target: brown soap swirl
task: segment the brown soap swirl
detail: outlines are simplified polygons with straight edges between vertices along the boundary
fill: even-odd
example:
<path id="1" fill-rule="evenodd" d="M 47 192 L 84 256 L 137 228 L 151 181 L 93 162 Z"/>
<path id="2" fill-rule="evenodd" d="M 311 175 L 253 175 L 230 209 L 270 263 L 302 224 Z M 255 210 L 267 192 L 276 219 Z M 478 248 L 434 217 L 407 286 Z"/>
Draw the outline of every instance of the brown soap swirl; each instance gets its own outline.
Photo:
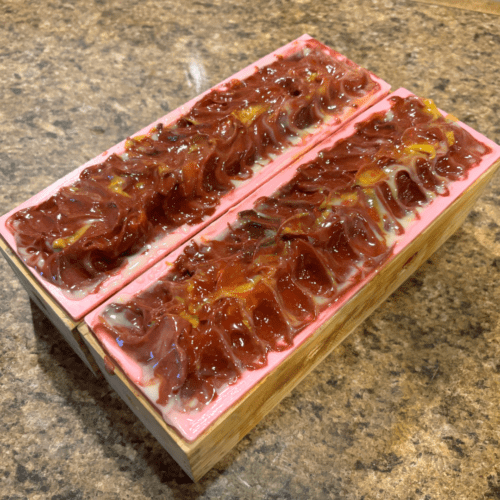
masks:
<path id="1" fill-rule="evenodd" d="M 146 136 L 127 140 L 125 155 L 112 154 L 103 162 L 85 169 L 74 184 L 64 187 L 43 203 L 17 212 L 9 218 L 7 225 L 15 237 L 18 252 L 26 263 L 51 283 L 67 291 L 94 291 L 104 279 L 123 265 L 126 258 L 144 249 L 147 243 L 185 224 L 195 224 L 214 212 L 222 196 L 234 188 L 235 182 L 250 178 L 256 161 L 268 159 L 290 145 L 293 138 L 303 134 L 304 129 L 317 124 L 329 116 L 334 122 L 349 107 L 356 107 L 363 97 L 380 86 L 371 79 L 368 72 L 349 63 L 336 60 L 323 52 L 318 42 L 309 41 L 301 52 L 259 69 L 242 81 L 233 80 L 223 89 L 211 91 L 195 104 L 190 111 L 172 125 L 164 126 L 160 123 Z"/>
<path id="2" fill-rule="evenodd" d="M 270 197 L 261 198 L 252 209 L 240 213 L 234 224 L 217 239 L 200 244 L 192 242 L 177 259 L 171 271 L 156 283 L 124 304 L 113 303 L 106 308 L 96 329 L 109 333 L 127 354 L 144 366 L 160 384 L 158 405 L 173 403 L 186 411 L 201 407 L 213 400 L 224 387 L 235 382 L 245 370 L 253 370 L 266 366 L 268 353 L 290 348 L 296 335 L 352 287 L 390 257 L 394 243 L 405 228 L 434 197 L 447 195 L 450 182 L 463 178 L 491 150 L 457 125 L 444 119 L 432 103 L 413 97 L 392 97 L 390 111 L 377 114 L 358 126 L 354 135 L 321 152 L 316 159 L 301 166 L 293 179 Z"/>

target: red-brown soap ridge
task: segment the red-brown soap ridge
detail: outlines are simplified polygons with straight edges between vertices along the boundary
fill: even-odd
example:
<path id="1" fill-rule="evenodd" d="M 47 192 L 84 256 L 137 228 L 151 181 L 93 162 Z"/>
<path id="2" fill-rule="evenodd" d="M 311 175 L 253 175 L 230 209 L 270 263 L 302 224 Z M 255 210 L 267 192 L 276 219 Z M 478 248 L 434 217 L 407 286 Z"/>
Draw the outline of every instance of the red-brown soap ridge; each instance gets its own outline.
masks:
<path id="1" fill-rule="evenodd" d="M 390 257 L 395 238 L 403 234 L 408 220 L 418 218 L 418 212 L 438 196 L 447 196 L 449 183 L 467 177 L 469 171 L 491 150 L 459 126 L 443 118 L 432 102 L 413 97 L 391 97 L 391 110 L 377 113 L 357 126 L 353 135 L 320 152 L 316 159 L 300 166 L 294 178 L 271 196 L 258 199 L 253 209 L 241 212 L 233 225 L 218 238 L 201 244 L 193 241 L 178 258 L 170 272 L 155 284 L 123 304 L 112 303 L 103 311 L 100 323 L 93 328 L 110 334 L 127 354 L 150 372 L 159 383 L 158 405 L 166 405 L 173 401 L 181 409 L 189 412 L 211 402 L 226 385 L 235 383 L 244 371 L 258 369 L 266 365 L 268 352 L 289 349 L 296 335 L 352 287 Z"/>

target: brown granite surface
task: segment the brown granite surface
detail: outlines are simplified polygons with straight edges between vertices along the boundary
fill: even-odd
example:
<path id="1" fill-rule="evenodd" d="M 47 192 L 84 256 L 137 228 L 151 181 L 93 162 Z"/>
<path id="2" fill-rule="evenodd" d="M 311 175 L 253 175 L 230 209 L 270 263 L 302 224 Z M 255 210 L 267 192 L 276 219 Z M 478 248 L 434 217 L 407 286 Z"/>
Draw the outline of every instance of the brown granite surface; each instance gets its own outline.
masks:
<path id="1" fill-rule="evenodd" d="M 95 380 L 29 298 L 4 261 L 0 260 L 0 316 L 2 333 L 0 347 L 0 500 L 29 499 L 324 499 L 500 499 L 500 178 L 498 174 L 457 234 L 404 285 L 199 483 L 194 485 L 105 383 Z M 191 1 L 82 0 L 52 1 L 2 0 L 0 12 L 0 211 L 7 211 L 90 158 L 254 60 L 306 32 L 343 53 L 397 87 L 403 86 L 437 103 L 495 141 L 500 143 L 500 16 L 406 1 L 370 1 L 256 0 L 242 3 L 235 0 Z"/>

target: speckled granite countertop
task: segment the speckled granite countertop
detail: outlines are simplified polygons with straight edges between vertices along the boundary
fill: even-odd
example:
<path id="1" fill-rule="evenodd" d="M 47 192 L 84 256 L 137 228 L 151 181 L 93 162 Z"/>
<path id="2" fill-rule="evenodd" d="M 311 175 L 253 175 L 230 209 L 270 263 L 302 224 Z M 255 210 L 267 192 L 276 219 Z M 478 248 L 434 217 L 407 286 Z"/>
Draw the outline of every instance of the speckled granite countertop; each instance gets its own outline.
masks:
<path id="1" fill-rule="evenodd" d="M 0 346 L 0 499 L 182 499 L 186 498 L 251 499 L 500 499 L 500 178 L 498 174 L 457 234 L 404 285 L 199 483 L 194 485 L 106 384 L 94 379 L 32 302 L 2 258 L 0 262 L 0 313 L 2 334 Z M 495 141 L 500 143 L 500 16 L 406 1 L 322 1 L 302 0 L 154 2 L 147 0 L 68 0 L 64 2 L 5 0 L 0 3 L 0 207 L 3 214 L 77 166 L 261 56 L 307 32 L 392 83 L 428 97 Z"/>

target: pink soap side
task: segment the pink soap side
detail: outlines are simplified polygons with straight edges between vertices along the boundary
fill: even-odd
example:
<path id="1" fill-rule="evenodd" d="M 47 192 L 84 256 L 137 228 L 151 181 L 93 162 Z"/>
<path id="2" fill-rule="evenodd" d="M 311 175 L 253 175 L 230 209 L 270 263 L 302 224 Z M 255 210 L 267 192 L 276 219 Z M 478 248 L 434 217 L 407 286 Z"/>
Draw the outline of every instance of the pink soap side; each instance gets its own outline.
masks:
<path id="1" fill-rule="evenodd" d="M 132 382 L 136 384 L 157 408 L 167 423 L 176 429 L 182 437 L 188 441 L 193 441 L 203 433 L 210 425 L 246 393 L 259 382 L 314 333 L 317 328 L 330 318 L 358 292 L 362 287 L 366 285 L 377 271 L 373 271 L 341 297 L 336 304 L 323 311 L 318 318 L 295 337 L 293 347 L 285 351 L 269 353 L 267 366 L 258 370 L 244 372 L 239 380 L 233 385 L 228 386 L 214 401 L 200 411 L 191 414 L 174 411 L 165 412 L 163 408 L 156 405 L 150 388 L 141 386 L 141 367 L 133 360 L 127 357 L 113 338 L 103 334 L 95 334 L 105 349 L 118 363 Z M 332 146 L 355 132 L 356 123 L 367 120 L 372 114 L 390 109 L 390 103 L 387 97 L 346 126 L 343 130 L 316 146 L 291 166 L 277 175 L 260 190 L 251 194 L 248 198 L 232 208 L 216 222 L 207 227 L 194 238 L 196 242 L 212 239 L 226 229 L 228 225 L 236 219 L 238 213 L 251 207 L 261 197 L 271 195 L 281 186 L 293 178 L 298 167 L 314 159 L 320 151 Z M 448 187 L 449 195 L 436 198 L 420 212 L 420 218 L 413 221 L 406 229 L 404 234 L 396 243 L 390 260 L 394 258 L 442 213 L 500 157 L 500 147 L 463 123 L 458 123 L 476 139 L 491 148 L 491 153 L 484 156 L 480 164 L 469 171 L 467 179 L 452 182 Z M 99 321 L 99 315 L 110 302 L 126 302 L 132 296 L 147 288 L 168 272 L 177 258 L 188 244 L 177 249 L 93 312 L 86 316 L 85 321 L 92 329 Z M 400 89 L 390 95 L 404 97 L 414 95 L 405 89 Z"/>
<path id="2" fill-rule="evenodd" d="M 248 196 L 262 185 L 268 183 L 271 178 L 306 151 L 339 129 L 349 120 L 357 116 L 371 105 L 389 93 L 390 85 L 371 73 L 372 80 L 378 84 L 379 88 L 365 95 L 352 107 L 333 119 L 327 120 L 314 129 L 314 133 L 306 136 L 297 144 L 289 148 L 281 155 L 271 161 L 251 178 L 243 183 L 223 197 L 219 206 L 213 215 L 207 218 L 200 224 L 192 226 L 184 225 L 155 242 L 147 252 L 129 258 L 127 264 L 103 282 L 97 291 L 77 300 L 70 298 L 58 288 L 42 279 L 37 273 L 32 273 L 38 281 L 73 319 L 78 320 L 162 258 L 226 212 L 234 204 Z M 287 57 L 307 46 L 307 42 L 314 39 L 308 35 L 304 35 L 296 40 L 278 49 L 245 68 L 136 133 L 132 137 L 148 134 L 160 122 L 167 126 L 173 123 L 190 110 L 195 103 L 212 90 L 222 89 L 235 79 L 242 80 L 258 69 L 275 61 L 277 57 Z M 41 203 L 62 187 L 73 184 L 85 168 L 104 161 L 111 154 L 124 154 L 126 139 L 68 174 L 0 218 L 0 233 L 10 246 L 18 255 L 14 237 L 6 227 L 6 221 L 14 213 L 21 209 Z M 323 51 L 339 61 L 346 62 L 354 67 L 359 67 L 337 52 L 325 46 L 321 45 Z"/>

